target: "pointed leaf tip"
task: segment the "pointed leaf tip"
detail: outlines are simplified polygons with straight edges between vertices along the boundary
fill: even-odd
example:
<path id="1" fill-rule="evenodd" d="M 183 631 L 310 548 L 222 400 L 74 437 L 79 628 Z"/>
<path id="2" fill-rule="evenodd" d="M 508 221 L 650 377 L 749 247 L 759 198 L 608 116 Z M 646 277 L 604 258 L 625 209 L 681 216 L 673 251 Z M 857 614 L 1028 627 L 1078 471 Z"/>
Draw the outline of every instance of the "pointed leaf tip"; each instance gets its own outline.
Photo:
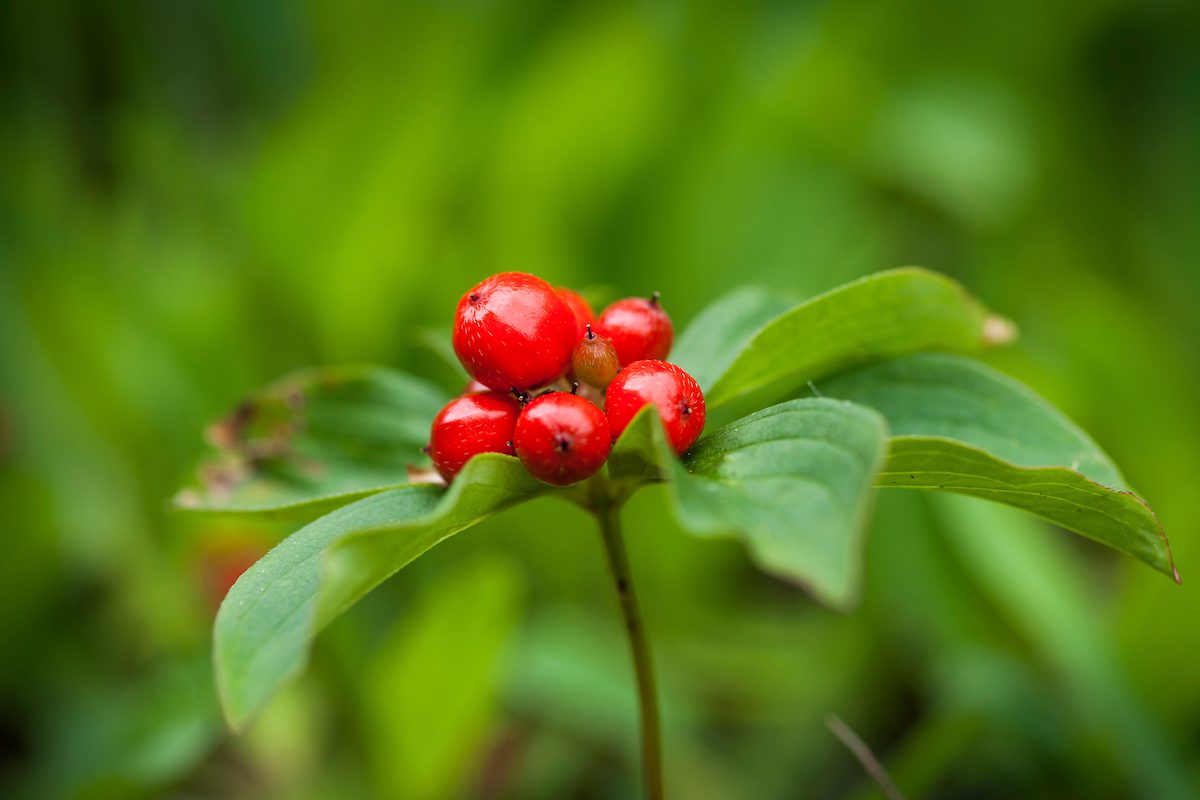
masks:
<path id="1" fill-rule="evenodd" d="M 1003 316 L 993 313 L 987 315 L 984 320 L 981 334 L 983 343 L 987 346 L 1001 346 L 1013 343 L 1019 338 L 1019 330 L 1015 323 Z"/>

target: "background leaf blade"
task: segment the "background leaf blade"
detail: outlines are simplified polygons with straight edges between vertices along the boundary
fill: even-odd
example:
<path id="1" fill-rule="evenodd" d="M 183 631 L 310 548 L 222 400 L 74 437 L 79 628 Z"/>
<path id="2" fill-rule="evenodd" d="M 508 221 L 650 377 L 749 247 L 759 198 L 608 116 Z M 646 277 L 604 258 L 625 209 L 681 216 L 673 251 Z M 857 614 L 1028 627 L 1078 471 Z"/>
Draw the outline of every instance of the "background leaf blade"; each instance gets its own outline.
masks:
<path id="1" fill-rule="evenodd" d="M 486 749 L 488 735 L 502 720 L 495 677 L 505 651 L 521 617 L 522 576 L 514 563 L 488 552 L 457 561 L 421 590 L 397 618 L 357 677 L 363 688 L 361 711 L 371 731 L 370 765 L 389 797 L 445 797 L 469 794 L 477 756 Z"/>
<path id="2" fill-rule="evenodd" d="M 713 383 L 734 361 L 739 353 L 762 326 L 794 305 L 786 294 L 760 287 L 748 286 L 736 290 L 722 297 L 701 311 L 690 323 L 680 336 L 672 350 L 671 361 L 686 370 L 707 393 Z"/>

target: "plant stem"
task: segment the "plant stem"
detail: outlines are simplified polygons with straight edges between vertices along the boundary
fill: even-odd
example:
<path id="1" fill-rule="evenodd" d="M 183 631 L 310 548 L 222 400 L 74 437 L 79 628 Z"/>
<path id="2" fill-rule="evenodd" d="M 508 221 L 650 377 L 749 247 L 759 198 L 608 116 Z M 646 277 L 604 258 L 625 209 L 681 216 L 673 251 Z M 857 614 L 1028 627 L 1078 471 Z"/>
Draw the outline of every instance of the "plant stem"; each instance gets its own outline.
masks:
<path id="1" fill-rule="evenodd" d="M 641 725 L 641 738 L 644 780 L 648 800 L 660 800 L 664 797 L 662 774 L 661 735 L 657 694 L 651 654 L 639 610 L 619 520 L 619 506 L 609 501 L 597 503 L 593 509 L 598 520 L 610 569 L 622 611 L 630 644 L 636 676 Z"/>

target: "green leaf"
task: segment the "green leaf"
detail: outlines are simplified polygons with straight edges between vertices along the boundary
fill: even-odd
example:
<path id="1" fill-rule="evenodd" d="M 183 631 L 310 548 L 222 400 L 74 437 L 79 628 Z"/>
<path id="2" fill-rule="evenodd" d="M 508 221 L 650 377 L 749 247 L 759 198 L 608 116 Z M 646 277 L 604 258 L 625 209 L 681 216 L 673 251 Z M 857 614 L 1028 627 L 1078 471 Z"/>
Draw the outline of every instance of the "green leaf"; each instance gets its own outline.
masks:
<path id="1" fill-rule="evenodd" d="M 619 440 L 610 459 L 610 476 L 633 485 L 655 476 L 668 481 L 673 510 L 683 528 L 698 536 L 733 536 L 742 539 L 756 563 L 769 573 L 804 584 L 821 600 L 842 608 L 854 602 L 859 583 L 861 539 L 872 503 L 874 478 L 885 456 L 886 424 L 874 410 L 851 403 L 817 398 L 793 400 L 764 409 L 725 426 L 696 444 L 681 462 L 673 455 L 652 409 L 641 412 Z"/>
<path id="2" fill-rule="evenodd" d="M 706 308 L 694 318 L 675 343 L 671 355 L 671 361 L 686 370 L 707 393 L 714 381 L 729 368 L 737 356 L 758 330 L 767 322 L 785 311 L 794 304 L 785 294 L 760 287 L 747 286 L 727 294 Z"/>
<path id="3" fill-rule="evenodd" d="M 430 422 L 447 398 L 426 381 L 380 367 L 354 366 L 331 369 L 313 369 L 294 373 L 253 394 L 232 413 L 208 428 L 208 439 L 220 451 L 200 468 L 201 486 L 176 495 L 176 506 L 190 510 L 262 514 L 309 519 L 366 495 L 409 483 L 408 466 L 424 460 L 419 448 L 427 441 Z"/>
<path id="4" fill-rule="evenodd" d="M 1128 489 L 1118 469 L 1093 440 L 1056 409 L 1025 386 L 973 360 L 949 355 L 922 354 L 862 368 L 823 382 L 817 387 L 821 393 L 876 407 L 887 419 L 893 435 L 887 466 L 879 478 L 879 486 L 944 490 L 986 498 L 1021 508 L 1072 531 L 1136 557 L 1178 580 L 1166 536 L 1152 508 Z"/>
<path id="5" fill-rule="evenodd" d="M 285 681 L 302 670 L 314 635 L 374 587 L 439 542 L 498 511 L 539 494 L 548 487 L 531 478 L 515 458 L 497 454 L 485 454 L 472 459 L 447 490 L 432 486 L 408 486 L 375 494 L 325 515 L 288 537 L 253 566 L 235 583 L 218 611 L 214 632 L 214 651 L 218 688 L 227 718 L 234 729 L 241 728 Z"/>
<path id="6" fill-rule="evenodd" d="M 903 268 L 866 277 L 811 299 L 772 319 L 754 334 L 727 367 L 713 382 L 706 399 L 713 408 L 755 391 L 775 388 L 780 393 L 800 387 L 804 382 L 856 365 L 924 350 L 973 352 L 987 345 L 1009 342 L 1016 333 L 1011 323 L 989 313 L 957 283 L 941 275 L 918 268 Z"/>

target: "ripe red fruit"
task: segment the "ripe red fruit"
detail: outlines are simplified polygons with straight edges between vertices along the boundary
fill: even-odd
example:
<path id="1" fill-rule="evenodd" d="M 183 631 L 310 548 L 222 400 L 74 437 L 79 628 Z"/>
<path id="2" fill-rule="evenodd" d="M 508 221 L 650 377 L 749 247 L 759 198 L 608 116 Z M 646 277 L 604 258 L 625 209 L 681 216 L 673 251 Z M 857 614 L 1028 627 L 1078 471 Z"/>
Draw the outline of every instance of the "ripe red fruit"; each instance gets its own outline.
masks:
<path id="1" fill-rule="evenodd" d="M 572 312 L 577 324 L 577 331 L 576 342 L 585 335 L 587 325 L 595 323 L 595 314 L 588 302 L 580 295 L 572 290 L 564 287 L 557 287 L 556 291 Z"/>
<path id="2" fill-rule="evenodd" d="M 202 556 L 200 567 L 203 592 L 210 608 L 215 612 L 237 579 L 266 553 L 266 547 L 256 542 L 240 542 L 214 547 Z"/>
<path id="3" fill-rule="evenodd" d="M 611 340 L 595 334 L 590 324 L 585 326 L 585 336 L 576 344 L 571 357 L 571 371 L 575 378 L 582 382 L 601 389 L 607 387 L 620 368 L 619 359 Z"/>
<path id="4" fill-rule="evenodd" d="M 566 393 L 551 393 L 535 398 L 522 411 L 516 426 L 514 439 L 517 455 L 530 474 L 541 481 L 560 486 L 574 483 L 594 475 L 604 464 L 611 449 L 611 436 L 607 418 L 596 406 L 581 397 Z"/>
<path id="5" fill-rule="evenodd" d="M 515 427 L 520 411 L 519 403 L 510 395 L 498 391 L 464 395 L 451 401 L 438 414 L 433 421 L 428 452 L 435 467 L 446 481 L 450 483 L 472 456 L 487 452 L 514 454 L 513 440 Z"/>
<path id="6" fill-rule="evenodd" d="M 612 341 L 623 366 L 643 359 L 665 359 L 669 354 L 673 341 L 673 328 L 669 317 L 659 304 L 657 292 L 650 298 L 627 298 L 616 302 L 604 309 L 594 327 L 596 332 Z"/>
<path id="7" fill-rule="evenodd" d="M 696 440 L 704 428 L 706 412 L 703 394 L 695 380 L 681 368 L 661 360 L 642 360 L 630 364 L 621 370 L 609 386 L 606 395 L 606 410 L 613 437 L 618 438 L 640 409 L 651 403 L 656 406 L 671 444 L 676 453 L 682 455 Z"/>
<path id="8" fill-rule="evenodd" d="M 577 339 L 575 316 L 551 285 L 533 275 L 511 272 L 493 275 L 464 294 L 458 305 L 453 333 L 453 346 L 460 360 L 472 377 L 492 389 L 503 391 L 511 389 L 527 390 L 549 383 L 563 374 L 569 362 L 571 351 Z"/>

